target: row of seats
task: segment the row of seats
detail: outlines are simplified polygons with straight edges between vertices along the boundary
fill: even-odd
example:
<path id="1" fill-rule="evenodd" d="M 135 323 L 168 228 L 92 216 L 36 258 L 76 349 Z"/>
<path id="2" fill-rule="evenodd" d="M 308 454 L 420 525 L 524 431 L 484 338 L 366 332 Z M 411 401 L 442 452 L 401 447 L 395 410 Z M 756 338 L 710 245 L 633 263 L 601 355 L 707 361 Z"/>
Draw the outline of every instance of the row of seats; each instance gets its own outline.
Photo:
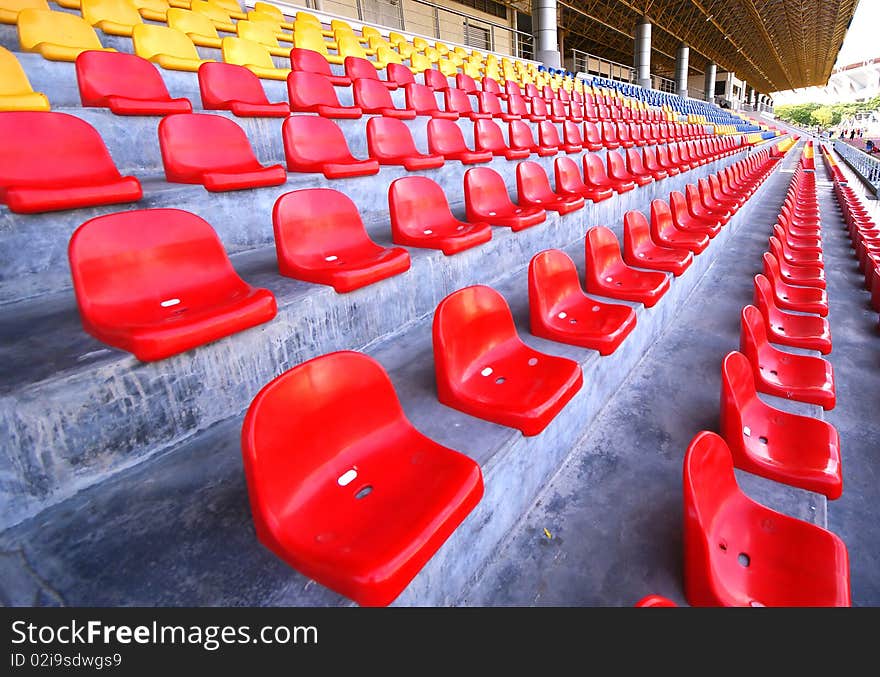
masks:
<path id="1" fill-rule="evenodd" d="M 870 305 L 875 311 L 880 312 L 880 230 L 870 212 L 857 192 L 850 185 L 828 149 L 823 146 L 823 152 L 827 163 L 838 171 L 832 173 L 835 194 L 843 215 L 847 230 L 858 264 L 859 271 L 864 275 L 865 287 L 870 293 Z"/>
<path id="2" fill-rule="evenodd" d="M 9 140 L 0 156 L 0 201 L 19 214 L 140 200 L 143 191 L 136 177 L 121 177 L 99 134 L 85 121 L 62 112 L 0 112 L 0 132 Z M 525 154 L 556 155 L 560 141 L 553 125 L 542 126 L 538 144 L 525 122 L 512 121 L 509 128 L 510 146 L 505 145 L 498 125 L 486 120 L 477 121 L 478 150 L 467 147 L 459 124 L 442 118 L 428 121 L 429 156 L 418 153 L 408 128 L 395 119 L 372 118 L 367 126 L 369 148 L 373 159 L 359 161 L 350 154 L 342 131 L 331 121 L 315 116 L 289 116 L 283 124 L 283 139 L 288 170 L 296 172 L 322 172 L 330 178 L 375 174 L 381 164 L 400 164 L 414 170 L 440 166 L 446 160 L 458 160 L 466 164 L 490 161 L 494 154 L 512 159 Z M 280 185 L 288 180 L 282 165 L 261 166 L 243 130 L 232 120 L 218 115 L 181 113 L 164 117 L 157 130 L 167 181 L 200 184 L 212 192 Z M 584 156 L 586 186 L 601 191 L 628 186 L 631 178 L 643 184 L 659 172 L 675 173 L 737 150 L 732 140 L 714 140 L 658 146 L 644 149 L 644 165 L 636 152 L 627 154 L 628 170 L 624 158 L 616 153 L 608 157 L 608 175 L 598 156 Z M 563 150 L 570 152 L 578 150 L 576 141 Z M 55 156 L 55 162 L 48 166 L 44 158 Z M 126 105 L 126 100 L 116 100 L 116 105 Z"/>
<path id="3" fill-rule="evenodd" d="M 470 460 L 421 436 L 405 419 L 387 375 L 374 360 L 358 353 L 343 352 L 317 357 L 286 372 L 265 386 L 252 402 L 243 426 L 243 452 L 251 507 L 259 539 L 279 557 L 304 574 L 362 604 L 386 604 L 392 602 L 483 494 L 479 467 Z M 434 314 L 432 337 L 438 401 L 465 413 L 520 430 L 524 435 L 539 435 L 582 387 L 583 374 L 578 362 L 533 350 L 519 338 L 507 301 L 491 287 L 477 285 L 455 291 L 440 302 Z M 546 338 L 611 353 L 634 328 L 637 316 L 631 306 L 600 302 L 584 294 L 573 260 L 560 250 L 547 250 L 534 255 L 528 271 L 531 332 Z M 664 273 L 630 267 L 621 260 L 618 242 L 609 228 L 595 227 L 586 233 L 586 292 L 654 303 L 670 286 Z M 736 164 L 737 176 L 753 178 L 768 159 L 755 157 Z M 356 400 L 370 402 L 342 426 L 329 424 Z M 643 219 L 628 219 L 627 232 L 646 229 Z M 288 439 L 302 439 L 301 451 L 292 457 Z M 388 537 L 364 539 L 363 533 L 375 533 L 379 523 Z M 690 252 L 670 249 L 681 262 L 693 260 Z M 405 520 L 399 519 L 400 505 L 407 505 Z M 415 530 L 412 521 L 425 525 Z"/>
<path id="4" fill-rule="evenodd" d="M 712 433 L 700 433 L 689 448 L 685 461 L 685 590 L 691 605 L 758 606 L 813 606 L 850 605 L 849 567 L 846 547 L 839 537 L 817 526 L 773 511 L 746 498 L 736 485 L 733 466 L 779 482 L 825 494 L 830 499 L 837 499 L 843 492 L 839 435 L 830 424 L 812 417 L 793 414 L 767 405 L 757 395 L 761 392 L 833 408 L 834 384 L 832 365 L 820 357 L 787 353 L 770 344 L 795 345 L 780 334 L 782 327 L 773 307 L 774 295 L 795 308 L 805 314 L 792 316 L 819 324 L 823 319 L 807 313 L 827 311 L 827 300 L 819 287 L 788 285 L 769 274 L 755 276 L 755 305 L 742 308 L 740 350 L 729 353 L 722 362 L 721 437 Z M 811 253 L 820 246 L 820 225 L 814 172 L 802 156 L 786 196 L 786 208 L 796 207 L 797 226 L 783 210 L 773 232 Z M 776 262 L 773 252 L 764 253 L 764 270 Z"/>

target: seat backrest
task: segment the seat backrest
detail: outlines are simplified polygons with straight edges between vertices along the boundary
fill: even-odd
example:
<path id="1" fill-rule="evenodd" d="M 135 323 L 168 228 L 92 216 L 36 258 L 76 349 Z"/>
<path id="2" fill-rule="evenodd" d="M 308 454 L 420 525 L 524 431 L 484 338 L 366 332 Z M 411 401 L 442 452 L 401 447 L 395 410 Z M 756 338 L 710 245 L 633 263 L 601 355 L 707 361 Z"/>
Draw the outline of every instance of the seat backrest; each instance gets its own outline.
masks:
<path id="1" fill-rule="evenodd" d="M 633 210 L 627 212 L 624 216 L 624 250 L 635 253 L 644 248 L 652 246 L 652 240 L 650 232 L 650 225 L 646 216 L 641 211 Z"/>
<path id="2" fill-rule="evenodd" d="M 30 94 L 34 91 L 24 71 L 14 54 L 0 45 L 0 96 L 8 96 Z"/>
<path id="3" fill-rule="evenodd" d="M 344 65 L 345 75 L 352 80 L 363 79 L 380 80 L 375 66 L 367 59 L 354 56 L 346 56 L 344 60 Z"/>
<path id="4" fill-rule="evenodd" d="M 776 257 L 773 253 L 765 252 L 763 256 L 764 273 L 771 282 L 778 282 L 783 281 L 779 263 Z"/>
<path id="5" fill-rule="evenodd" d="M 536 145 L 529 124 L 521 120 L 513 120 L 508 123 L 509 141 L 510 148 L 525 149 L 534 149 Z"/>
<path id="6" fill-rule="evenodd" d="M 740 352 L 732 351 L 724 358 L 721 369 L 722 375 L 721 401 L 722 419 L 727 419 L 727 425 L 722 423 L 723 430 L 731 423 L 738 422 L 734 427 L 741 434 L 750 436 L 750 432 L 741 429 L 741 415 L 746 406 L 758 399 L 753 369 L 747 357 Z M 732 414 L 737 419 L 731 419 Z"/>
<path id="7" fill-rule="evenodd" d="M 624 266 L 621 255 L 619 243 L 612 230 L 604 226 L 595 226 L 587 231 L 585 242 L 587 277 L 592 277 L 597 280 L 609 273 Z"/>
<path id="8" fill-rule="evenodd" d="M 367 112 L 373 112 L 383 109 L 391 109 L 395 108 L 389 91 L 385 85 L 377 79 L 365 79 L 361 78 L 353 81 L 352 87 L 354 104 Z"/>
<path id="9" fill-rule="evenodd" d="M 610 150 L 606 152 L 607 166 L 607 172 L 608 176 L 618 179 L 622 179 L 626 180 L 629 176 L 624 157 L 619 151 Z"/>
<path id="10" fill-rule="evenodd" d="M 220 6 L 206 0 L 192 0 L 190 4 L 190 10 L 203 14 L 218 24 L 229 24 L 233 23 L 227 10 Z"/>
<path id="11" fill-rule="evenodd" d="M 320 105 L 338 107 L 340 104 L 333 86 L 326 77 L 313 73 L 302 71 L 292 71 L 288 77 L 288 92 L 292 110 L 303 111 L 312 110 Z"/>
<path id="12" fill-rule="evenodd" d="M 429 87 L 416 83 L 405 85 L 405 98 L 406 108 L 414 111 L 420 115 L 429 113 L 433 111 L 439 110 L 433 90 Z"/>
<path id="13" fill-rule="evenodd" d="M 676 232 L 672 211 L 668 203 L 661 199 L 656 199 L 651 202 L 651 231 L 654 239 L 658 239 L 657 235 L 667 235 Z"/>
<path id="14" fill-rule="evenodd" d="M 478 92 L 478 88 L 474 78 L 464 73 L 459 73 L 455 76 L 456 80 L 455 88 L 462 90 L 469 94 Z"/>
<path id="15" fill-rule="evenodd" d="M 583 179 L 576 162 L 570 158 L 565 156 L 556 158 L 554 165 L 555 181 L 557 192 L 570 193 L 580 193 L 584 187 Z"/>
<path id="16" fill-rule="evenodd" d="M 433 349 L 438 388 L 453 386 L 484 371 L 483 357 L 495 347 L 512 340 L 519 341 L 508 304 L 498 292 L 488 286 L 476 285 L 458 290 L 449 295 L 438 304 L 433 321 Z M 485 377 L 491 377 L 491 371 Z"/>
<path id="17" fill-rule="evenodd" d="M 336 190 L 324 188 L 313 188 L 293 191 L 280 196 L 273 207 L 273 223 L 278 260 L 306 266 L 325 265 L 337 254 L 344 252 L 356 253 L 363 251 L 374 253 L 381 248 L 369 239 L 355 203 L 346 195 Z"/>
<path id="18" fill-rule="evenodd" d="M 486 167 L 475 167 L 466 171 L 464 179 L 464 190 L 466 201 L 471 208 L 481 212 L 488 211 L 497 211 L 499 207 L 508 206 L 512 203 L 508 194 L 506 185 L 500 174 L 494 170 Z"/>
<path id="19" fill-rule="evenodd" d="M 482 85 L 482 91 L 492 93 L 496 95 L 496 96 L 502 94 L 501 88 L 498 82 L 494 79 L 488 76 L 484 76 L 481 81 Z"/>
<path id="20" fill-rule="evenodd" d="M 506 150 L 508 147 L 504 140 L 502 131 L 498 124 L 491 120 L 480 119 L 474 122 L 474 134 L 476 151 L 489 151 L 493 152 Z"/>
<path id="21" fill-rule="evenodd" d="M 757 274 L 754 278 L 754 302 L 764 317 L 767 324 L 772 324 L 779 316 L 779 311 L 775 304 L 772 288 L 769 280 L 762 274 Z"/>
<path id="22" fill-rule="evenodd" d="M 329 76 L 333 75 L 329 62 L 322 53 L 313 50 L 300 47 L 296 47 L 291 50 L 291 61 L 292 69 L 298 71 L 302 71 L 319 74 L 323 76 Z"/>
<path id="23" fill-rule="evenodd" d="M 740 494 L 735 478 L 731 453 L 724 439 L 715 433 L 703 431 L 694 438 L 686 452 L 683 469 L 683 485 L 685 516 L 685 546 L 689 553 L 699 554 L 705 563 L 709 557 L 708 547 L 718 547 L 705 541 L 711 536 L 710 530 L 721 509 L 731 496 Z M 698 529 L 696 533 L 690 529 Z"/>
<path id="24" fill-rule="evenodd" d="M 275 66 L 268 48 L 258 43 L 240 38 L 226 37 L 222 39 L 221 49 L 224 62 L 245 66 L 257 66 L 263 68 L 274 69 Z"/>
<path id="25" fill-rule="evenodd" d="M 306 49 L 317 52 L 326 57 L 329 53 L 325 42 L 321 34 L 320 29 L 311 29 L 307 30 L 294 30 L 294 40 L 296 47 Z"/>
<path id="26" fill-rule="evenodd" d="M 116 52 L 84 51 L 76 58 L 75 67 L 82 105 L 105 106 L 106 97 L 114 95 L 139 99 L 166 100 L 170 98 L 168 91 L 156 66 L 137 55 Z"/>
<path id="27" fill-rule="evenodd" d="M 175 299 L 180 301 L 178 308 L 185 307 L 196 296 L 221 298 L 236 290 L 242 290 L 248 286 L 236 274 L 214 229 L 198 215 L 176 209 L 149 209 L 119 212 L 93 218 L 81 225 L 71 237 L 68 252 L 75 293 L 80 310 L 85 319 L 111 313 L 114 320 L 122 323 L 167 317 Z"/>
<path id="28" fill-rule="evenodd" d="M 670 209 L 674 221 L 680 224 L 684 221 L 688 221 L 690 217 L 689 211 L 688 210 L 687 199 L 680 191 L 670 191 L 669 201 Z"/>
<path id="29" fill-rule="evenodd" d="M 378 116 L 370 118 L 367 124 L 367 143 L 371 157 L 414 156 L 419 154 L 409 129 L 405 123 L 397 119 Z"/>
<path id="30" fill-rule="evenodd" d="M 631 148 L 625 150 L 627 162 L 627 165 L 631 173 L 638 175 L 648 173 L 644 165 L 641 152 L 635 148 Z"/>
<path id="31" fill-rule="evenodd" d="M 431 153 L 446 155 L 446 154 L 468 150 L 461 128 L 453 121 L 442 119 L 432 119 L 428 122 L 427 129 L 428 144 Z"/>
<path id="32" fill-rule="evenodd" d="M 254 5 L 254 11 L 263 13 L 269 15 L 279 22 L 288 22 L 281 10 L 276 6 L 266 2 L 262 2 L 258 0 Z"/>
<path id="33" fill-rule="evenodd" d="M 455 111 L 462 115 L 469 115 L 473 110 L 469 96 L 462 90 L 450 87 L 446 89 L 444 93 L 445 99 L 445 107 L 447 111 Z"/>
<path id="34" fill-rule="evenodd" d="M 127 26 L 132 26 L 143 23 L 137 8 L 128 0 L 81 0 L 81 15 L 89 24 L 93 26 L 102 21 L 108 21 Z"/>
<path id="35" fill-rule="evenodd" d="M 183 32 L 168 27 L 149 24 L 135 26 L 133 33 L 133 43 L 136 54 L 146 59 L 162 54 L 190 60 L 199 60 L 199 56 L 195 46 L 190 39 Z"/>
<path id="36" fill-rule="evenodd" d="M 288 166 L 292 166 L 294 157 L 307 164 L 342 162 L 350 162 L 352 157 L 343 132 L 332 120 L 317 116 L 289 116 L 282 125 L 282 135 Z"/>
<path id="37" fill-rule="evenodd" d="M 225 9 L 229 12 L 241 13 L 242 11 L 241 5 L 239 4 L 238 0 L 210 0 L 215 4 Z"/>
<path id="38" fill-rule="evenodd" d="M 547 121 L 543 121 L 539 123 L 539 142 L 541 146 L 550 148 L 555 147 L 559 147 L 562 143 L 559 137 L 558 131 L 554 123 Z"/>
<path id="39" fill-rule="evenodd" d="M 102 45 L 93 28 L 81 17 L 70 13 L 28 8 L 21 11 L 18 16 L 18 31 L 19 41 L 23 50 L 32 52 L 41 43 L 48 43 L 72 47 L 91 49 L 102 49 Z"/>
<path id="40" fill-rule="evenodd" d="M 596 123 L 588 121 L 584 121 L 584 137 L 587 142 L 595 144 L 602 142 L 601 133 Z"/>
<path id="41" fill-rule="evenodd" d="M 415 84 L 415 80 L 412 71 L 406 66 L 396 63 L 389 63 L 386 68 L 388 79 L 392 81 L 397 82 L 399 86 L 403 86 L 411 84 Z"/>
<path id="42" fill-rule="evenodd" d="M 421 236 L 426 229 L 435 230 L 440 226 L 456 221 L 451 211 L 445 194 L 441 186 L 431 179 L 423 176 L 406 176 L 394 180 L 389 188 L 388 197 L 392 229 Z"/>
<path id="43" fill-rule="evenodd" d="M 47 0 L 0 0 L 0 22 L 7 23 L 16 24 L 18 19 L 18 14 L 25 9 L 37 9 L 46 11 L 50 10 Z"/>
<path id="44" fill-rule="evenodd" d="M 575 145 L 583 145 L 583 139 L 578 125 L 571 121 L 567 120 L 563 122 L 563 137 L 566 144 Z"/>
<path id="45" fill-rule="evenodd" d="M 159 124 L 158 131 L 160 147 L 167 174 L 170 170 L 172 174 L 211 171 L 230 171 L 251 170 L 260 166 L 244 130 L 234 121 L 221 115 L 203 114 L 178 114 L 165 117 Z"/>
<path id="46" fill-rule="evenodd" d="M 269 103 L 268 99 L 258 77 L 244 66 L 214 62 L 201 64 L 198 73 L 199 85 L 203 107 L 207 110 L 219 110 L 228 109 L 230 102 L 238 102 L 257 105 L 264 105 Z"/>
<path id="47" fill-rule="evenodd" d="M 423 76 L 425 85 L 436 91 L 440 91 L 448 89 L 449 87 L 447 76 L 440 71 L 432 69 L 423 70 Z"/>
<path id="48" fill-rule="evenodd" d="M 345 34 L 341 35 L 336 38 L 337 44 L 337 50 L 340 56 L 344 57 L 353 56 L 360 58 L 367 59 L 367 54 L 365 50 L 360 44 L 357 37 L 353 34 Z"/>
<path id="49" fill-rule="evenodd" d="M 520 199 L 524 198 L 531 200 L 535 198 L 542 199 L 547 199 L 553 197 L 553 192 L 546 173 L 542 166 L 536 162 L 528 161 L 524 161 L 517 164 L 516 171 L 517 189 Z"/>
<path id="50" fill-rule="evenodd" d="M 507 101 L 508 109 L 508 113 L 512 115 L 528 116 L 529 112 L 525 101 L 521 96 L 513 95 L 509 95 Z"/>
<path id="51" fill-rule="evenodd" d="M 539 98 L 534 98 L 531 102 L 531 111 L 533 115 L 538 116 L 548 116 L 547 106 L 543 99 Z"/>
<path id="52" fill-rule="evenodd" d="M 604 163 L 599 155 L 594 153 L 585 153 L 583 157 L 584 181 L 587 185 L 594 185 L 604 183 L 607 179 L 607 175 Z"/>
<path id="53" fill-rule="evenodd" d="M 583 295 L 578 272 L 574 263 L 567 253 L 557 249 L 549 249 L 536 254 L 530 261 L 528 275 L 529 302 L 531 311 L 537 310 L 539 317 L 548 318 L 560 303 L 572 297 L 582 297 Z"/>
<path id="54" fill-rule="evenodd" d="M 278 543 L 274 528 L 309 499 L 321 487 L 331 486 L 339 491 L 339 510 L 358 508 L 357 493 L 363 488 L 362 483 L 350 478 L 359 461 L 366 461 L 355 454 L 357 449 L 364 450 L 363 440 L 375 438 L 375 432 L 396 425 L 408 425 L 391 382 L 381 366 L 372 358 L 357 352 L 341 351 L 320 356 L 300 364 L 274 379 L 261 389 L 249 407 L 242 429 L 242 451 L 250 504 L 258 536 L 266 542 Z M 379 459 L 371 457 L 371 461 L 381 463 Z"/>
<path id="55" fill-rule="evenodd" d="M 0 187 L 14 186 L 77 185 L 117 180 L 120 175 L 100 135 L 90 124 L 75 116 L 56 112 L 10 111 L 0 114 L 0 177 Z"/>
<path id="56" fill-rule="evenodd" d="M 759 354 L 772 349 L 769 345 L 769 340 L 766 329 L 765 321 L 759 309 L 753 305 L 747 305 L 742 309 L 741 318 L 740 351 L 748 357 L 751 363 L 757 364 Z"/>
<path id="57" fill-rule="evenodd" d="M 273 26 L 266 22 L 239 21 L 236 25 L 237 29 L 237 33 L 240 38 L 269 47 L 279 48 L 279 44 Z"/>

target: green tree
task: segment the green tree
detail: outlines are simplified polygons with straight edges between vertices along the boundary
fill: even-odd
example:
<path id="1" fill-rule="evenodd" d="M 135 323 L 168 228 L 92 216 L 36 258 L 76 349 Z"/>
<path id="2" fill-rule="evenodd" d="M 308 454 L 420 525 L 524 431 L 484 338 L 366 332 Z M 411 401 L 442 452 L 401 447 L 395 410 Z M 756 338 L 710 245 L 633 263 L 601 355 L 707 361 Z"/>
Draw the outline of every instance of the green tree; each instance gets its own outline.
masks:
<path id="1" fill-rule="evenodd" d="M 811 112 L 811 119 L 817 124 L 823 127 L 827 127 L 832 124 L 834 116 L 834 112 L 830 106 L 824 106 Z"/>

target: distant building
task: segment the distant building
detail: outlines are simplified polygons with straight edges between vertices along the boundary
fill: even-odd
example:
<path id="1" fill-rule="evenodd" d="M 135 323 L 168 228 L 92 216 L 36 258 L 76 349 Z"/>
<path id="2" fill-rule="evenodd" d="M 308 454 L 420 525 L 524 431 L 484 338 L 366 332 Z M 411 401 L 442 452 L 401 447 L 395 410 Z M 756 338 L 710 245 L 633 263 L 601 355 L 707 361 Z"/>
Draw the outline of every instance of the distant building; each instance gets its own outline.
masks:
<path id="1" fill-rule="evenodd" d="M 880 57 L 852 64 L 834 69 L 826 87 L 814 87 L 777 92 L 773 96 L 776 105 L 784 105 L 810 103 L 830 104 L 835 103 L 850 103 L 868 100 L 880 94 Z"/>

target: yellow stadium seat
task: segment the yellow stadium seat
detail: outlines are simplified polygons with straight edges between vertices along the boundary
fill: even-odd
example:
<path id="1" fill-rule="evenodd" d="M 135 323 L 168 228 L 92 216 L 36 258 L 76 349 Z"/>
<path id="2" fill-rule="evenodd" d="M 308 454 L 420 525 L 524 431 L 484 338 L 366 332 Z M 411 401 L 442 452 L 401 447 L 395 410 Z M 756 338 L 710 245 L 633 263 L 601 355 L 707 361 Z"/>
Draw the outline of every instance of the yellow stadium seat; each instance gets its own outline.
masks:
<path id="1" fill-rule="evenodd" d="M 447 59 L 441 58 L 438 62 L 438 67 L 440 71 L 444 76 L 449 77 L 454 77 L 457 75 L 458 71 L 454 63 Z"/>
<path id="2" fill-rule="evenodd" d="M 430 47 L 430 44 L 424 38 L 416 36 L 412 40 L 412 44 L 417 52 L 424 52 L 426 48 Z"/>
<path id="3" fill-rule="evenodd" d="M 445 44 L 438 41 L 434 43 L 434 48 L 444 57 L 448 55 L 450 51 L 449 47 Z"/>
<path id="4" fill-rule="evenodd" d="M 431 60 L 432 64 L 436 63 L 440 60 L 441 56 L 437 50 L 430 46 L 427 46 L 424 51 L 425 56 Z"/>
<path id="5" fill-rule="evenodd" d="M 222 9 L 227 13 L 230 18 L 237 20 L 242 20 L 246 19 L 246 15 L 239 4 L 236 0 L 208 0 L 213 4 Z"/>
<path id="6" fill-rule="evenodd" d="M 393 50 L 394 46 L 386 40 L 380 36 L 371 35 L 368 39 L 368 45 L 371 50 L 377 50 L 381 47 L 385 47 L 386 49 Z"/>
<path id="7" fill-rule="evenodd" d="M 132 0 L 133 4 L 138 10 L 142 18 L 163 23 L 167 21 L 167 13 L 170 7 L 168 0 Z"/>
<path id="8" fill-rule="evenodd" d="M 134 26 L 143 23 L 140 14 L 132 3 L 128 0 L 81 0 L 81 9 L 82 17 L 92 26 L 99 29 L 106 34 L 130 37 Z"/>
<path id="9" fill-rule="evenodd" d="M 333 33 L 334 39 L 338 39 L 338 33 L 348 34 L 356 37 L 360 43 L 366 45 L 368 42 L 368 36 L 364 36 L 363 33 L 358 37 L 351 25 L 342 20 L 335 19 L 331 21 L 331 30 Z"/>
<path id="10" fill-rule="evenodd" d="M 41 9 L 49 12 L 49 7 L 46 0 L 0 0 L 0 23 L 16 25 L 19 12 L 24 9 Z"/>
<path id="11" fill-rule="evenodd" d="M 250 11 L 247 14 L 247 20 L 254 23 L 265 23 L 272 26 L 276 40 L 293 43 L 294 39 L 294 34 L 283 30 L 283 24 L 278 22 L 274 16 L 262 12 Z"/>
<path id="12" fill-rule="evenodd" d="M 432 63 L 426 56 L 414 51 L 410 58 L 411 66 L 411 70 L 415 73 L 419 73 L 432 68 Z"/>
<path id="13" fill-rule="evenodd" d="M 301 11 L 298 11 L 295 18 L 296 22 L 309 23 L 321 30 L 324 37 L 333 37 L 333 30 L 323 29 L 323 25 L 318 17 L 309 13 Z"/>
<path id="14" fill-rule="evenodd" d="M 291 46 L 281 47 L 278 42 L 271 25 L 265 22 L 260 22 L 240 21 L 237 25 L 239 37 L 246 40 L 257 43 L 267 48 L 270 54 L 274 56 L 289 58 L 291 49 Z"/>
<path id="15" fill-rule="evenodd" d="M 144 24 L 135 27 L 133 34 L 133 43 L 136 54 L 166 69 L 197 72 L 200 64 L 215 61 L 212 59 L 204 60 L 200 58 L 193 42 L 183 32 L 168 27 L 149 24 Z"/>
<path id="16" fill-rule="evenodd" d="M 328 44 L 323 38 L 320 32 L 315 30 L 311 30 L 299 29 L 299 33 L 295 28 L 294 37 L 294 43 L 297 48 L 302 48 L 307 49 L 321 53 L 331 64 L 344 64 L 344 58 L 339 55 L 332 55 L 328 53 Z"/>
<path id="17" fill-rule="evenodd" d="M 376 54 L 377 61 L 381 64 L 385 64 L 386 68 L 389 63 L 402 64 L 404 60 L 396 51 L 385 45 L 378 45 L 376 48 L 377 53 Z"/>
<path id="18" fill-rule="evenodd" d="M 257 1 L 254 5 L 254 11 L 268 15 L 274 18 L 282 28 L 291 31 L 293 30 L 293 23 L 287 21 L 282 11 L 277 7 L 268 3 Z"/>
<path id="19" fill-rule="evenodd" d="M 344 38 L 351 42 L 352 40 L 356 42 L 360 45 L 365 45 L 369 44 L 369 39 L 360 38 L 349 28 L 348 30 L 341 28 L 337 28 L 334 32 L 334 39 L 338 47 L 340 40 Z M 366 50 L 369 55 L 373 53 L 368 47 Z"/>
<path id="20" fill-rule="evenodd" d="M 183 33 L 192 41 L 194 45 L 199 46 L 220 49 L 221 41 L 213 22 L 204 14 L 177 8 L 171 8 L 167 14 L 167 22 L 169 27 Z"/>
<path id="21" fill-rule="evenodd" d="M 403 35 L 394 31 L 390 31 L 388 37 L 389 41 L 396 44 L 400 42 L 409 43 L 408 39 Z"/>
<path id="22" fill-rule="evenodd" d="M 410 43 L 406 42 L 400 42 L 396 44 L 398 52 L 402 58 L 407 59 L 411 57 L 415 53 L 415 49 Z"/>
<path id="23" fill-rule="evenodd" d="M 286 80 L 291 70 L 286 68 L 276 68 L 268 49 L 262 45 L 242 38 L 227 37 L 222 40 L 222 52 L 224 62 L 237 65 L 244 66 L 260 78 L 279 80 Z"/>
<path id="24" fill-rule="evenodd" d="M 82 18 L 73 14 L 35 9 L 24 9 L 19 14 L 17 29 L 22 51 L 40 53 L 44 58 L 60 61 L 74 61 L 81 52 L 89 50 L 114 51 L 116 50 L 103 48 L 94 29 Z"/>
<path id="25" fill-rule="evenodd" d="M 356 36 L 343 34 L 340 33 L 337 41 L 338 49 L 338 53 L 343 59 L 348 56 L 352 56 L 365 59 L 374 54 L 374 50 L 365 49 L 361 46 Z M 378 68 L 383 68 L 386 66 L 373 63 Z"/>
<path id="26" fill-rule="evenodd" d="M 230 33 L 236 33 L 236 29 L 234 24 L 226 9 L 212 3 L 207 0 L 192 0 L 190 7 L 192 11 L 200 13 L 208 17 L 213 23 L 217 30 Z"/>
<path id="27" fill-rule="evenodd" d="M 169 7 L 175 8 L 186 9 L 190 9 L 191 5 L 191 0 L 168 0 Z"/>
<path id="28" fill-rule="evenodd" d="M 381 38 L 383 37 L 380 31 L 374 27 L 365 25 L 361 29 L 361 33 L 363 37 L 368 39 L 372 37 L 376 37 Z"/>
<path id="29" fill-rule="evenodd" d="M 479 66 L 469 62 L 467 62 L 462 65 L 462 70 L 464 74 L 474 79 L 478 79 L 482 76 L 482 72 Z"/>
<path id="30" fill-rule="evenodd" d="M 0 111 L 50 111 L 50 105 L 46 96 L 41 93 L 34 92 L 24 71 L 14 55 L 5 48 L 0 47 Z"/>
<path id="31" fill-rule="evenodd" d="M 80 9 L 80 0 L 55 0 L 55 4 L 68 9 Z"/>

